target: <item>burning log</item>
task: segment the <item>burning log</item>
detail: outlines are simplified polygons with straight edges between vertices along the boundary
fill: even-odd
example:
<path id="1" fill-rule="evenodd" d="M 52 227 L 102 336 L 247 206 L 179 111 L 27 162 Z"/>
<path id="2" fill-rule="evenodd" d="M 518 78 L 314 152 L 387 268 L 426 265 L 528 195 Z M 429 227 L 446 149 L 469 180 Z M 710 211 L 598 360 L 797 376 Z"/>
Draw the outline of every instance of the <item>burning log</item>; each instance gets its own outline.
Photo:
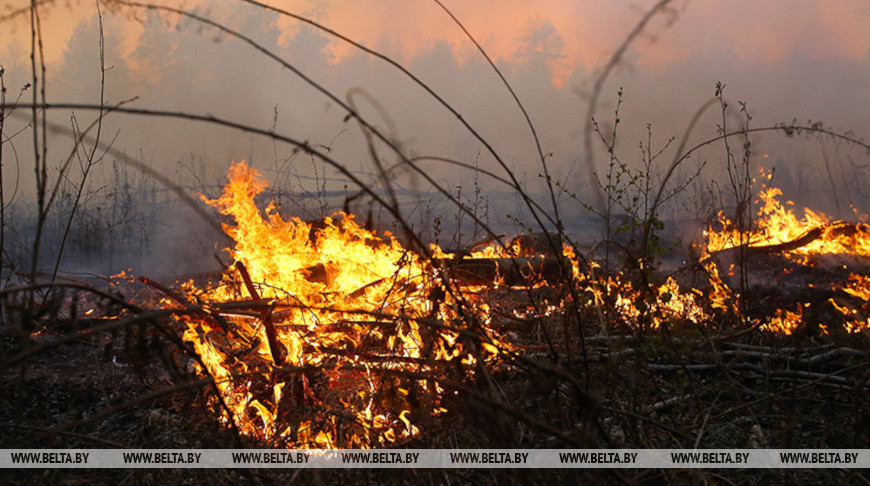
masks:
<path id="1" fill-rule="evenodd" d="M 744 248 L 749 256 L 754 256 L 786 253 L 798 250 L 808 246 L 812 243 L 820 240 L 823 244 L 827 241 L 835 241 L 844 246 L 861 246 L 860 241 L 870 239 L 870 228 L 867 224 L 838 221 L 828 224 L 817 226 L 805 232 L 796 238 L 779 244 L 762 245 L 734 246 L 723 249 L 701 262 L 702 264 L 707 260 L 723 256 L 727 253 L 739 251 Z"/>
<path id="2" fill-rule="evenodd" d="M 557 257 L 519 257 L 517 258 L 478 258 L 456 259 L 441 259 L 435 260 L 435 264 L 445 269 L 447 274 L 459 284 L 463 286 L 482 286 L 497 283 L 509 286 L 532 286 L 543 281 L 552 284 L 559 283 L 564 277 L 563 266 Z"/>
<path id="3" fill-rule="evenodd" d="M 554 252 L 561 252 L 563 244 L 561 236 L 558 234 L 546 232 L 534 232 L 520 234 L 512 239 L 509 246 L 516 251 L 518 256 L 523 257 L 530 257 L 542 255 L 551 256 L 555 256 Z"/>
<path id="4" fill-rule="evenodd" d="M 447 363 L 443 361 L 434 361 L 430 359 L 393 355 L 380 355 L 359 350 L 352 350 L 333 348 L 322 348 L 318 350 L 325 355 L 346 357 L 356 361 L 363 362 L 371 364 L 375 363 L 398 364 L 433 365 L 446 365 Z"/>
<path id="5" fill-rule="evenodd" d="M 563 269 L 558 257 L 550 256 L 530 256 L 513 258 L 446 258 L 433 260 L 434 265 L 445 269 L 448 276 L 461 286 L 487 286 L 495 284 L 501 284 L 509 286 L 533 286 L 541 282 L 556 284 L 564 278 Z M 307 281 L 315 283 L 329 283 L 329 273 L 319 264 L 302 270 Z M 367 288 L 383 284 L 384 278 L 369 283 L 354 292 L 347 294 L 351 300 L 364 294 Z"/>

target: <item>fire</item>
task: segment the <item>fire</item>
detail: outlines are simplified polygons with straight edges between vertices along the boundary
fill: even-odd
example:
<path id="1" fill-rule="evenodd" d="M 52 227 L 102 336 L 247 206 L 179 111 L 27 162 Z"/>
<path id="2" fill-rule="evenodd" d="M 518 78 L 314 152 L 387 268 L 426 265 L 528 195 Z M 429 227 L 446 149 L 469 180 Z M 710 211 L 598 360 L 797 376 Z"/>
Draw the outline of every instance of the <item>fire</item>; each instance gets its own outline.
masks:
<path id="1" fill-rule="evenodd" d="M 762 325 L 759 329 L 782 334 L 792 334 L 801 326 L 803 317 L 803 310 L 800 306 L 795 312 L 782 309 L 778 309 L 773 317 L 767 322 Z"/>
<path id="2" fill-rule="evenodd" d="M 805 244 L 786 249 L 782 252 L 796 261 L 809 262 L 806 257 L 821 254 L 849 254 L 870 257 L 870 227 L 864 224 L 856 225 L 844 222 L 835 222 L 827 215 L 807 208 L 803 209 L 803 217 L 798 217 L 790 206 L 795 205 L 789 201 L 785 205 L 777 198 L 783 194 L 777 187 L 766 187 L 761 190 L 759 197 L 761 204 L 758 211 L 754 229 L 749 232 L 741 234 L 740 230 L 720 211 L 719 222 L 724 229 L 718 232 L 709 230 L 705 232 L 706 242 L 706 256 L 720 251 L 738 246 L 743 240 L 751 247 L 757 247 L 786 244 L 803 238 L 812 239 Z"/>
<path id="3" fill-rule="evenodd" d="M 238 264 L 225 272 L 220 285 L 200 287 L 189 281 L 184 290 L 217 311 L 215 318 L 188 317 L 184 340 L 191 344 L 207 368 L 199 371 L 215 377 L 225 409 L 224 420 L 231 419 L 243 433 L 290 447 L 372 447 L 409 439 L 419 434 L 418 421 L 443 412 L 445 363 L 457 362 L 449 367 L 470 376 L 479 362 L 494 363 L 507 344 L 500 342 L 485 322 L 472 322 L 467 315 L 487 315 L 485 304 L 475 304 L 447 287 L 434 265 L 406 249 L 387 233 L 380 235 L 359 226 L 351 215 L 340 213 L 315 223 L 283 218 L 272 203 L 261 213 L 254 200 L 267 186 L 256 171 L 241 163 L 230 167 L 229 182 L 217 200 L 202 198 L 234 222 L 223 227 L 236 244 L 229 252 Z"/>
<path id="4" fill-rule="evenodd" d="M 613 322 L 656 329 L 668 321 L 710 325 L 716 312 L 737 316 L 739 321 L 765 332 L 788 335 L 805 326 L 805 312 L 813 303 L 799 301 L 793 310 L 779 308 L 770 316 L 745 316 L 738 303 L 742 297 L 722 279 L 715 255 L 741 245 L 778 254 L 793 262 L 813 267 L 821 255 L 845 255 L 870 258 L 870 228 L 867 224 L 836 221 L 825 214 L 806 208 L 799 217 L 791 203 L 780 203 L 781 191 L 775 187 L 763 187 L 759 195 L 759 208 L 750 231 L 742 231 L 720 211 L 718 220 L 719 230 L 707 228 L 699 262 L 706 272 L 708 281 L 706 292 L 695 288 L 684 291 L 672 277 L 643 291 L 635 286 L 623 272 L 608 276 L 596 276 L 592 273 L 582 274 L 575 265 L 574 274 L 576 281 L 583 282 L 595 305 L 610 310 Z M 853 273 L 848 275 L 848 281 L 832 287 L 860 303 L 849 305 L 831 298 L 829 304 L 846 317 L 842 327 L 849 334 L 870 329 L 870 277 Z M 829 334 L 830 323 L 818 323 L 819 333 Z M 733 265 L 728 270 L 729 276 L 737 272 Z M 859 221 L 867 221 L 867 215 L 858 215 Z"/>
<path id="5" fill-rule="evenodd" d="M 646 293 L 635 287 L 623 273 L 605 278 L 587 279 L 584 289 L 592 295 L 595 305 L 607 307 L 612 300 L 612 308 L 616 323 L 623 323 L 635 328 L 640 327 L 643 320 L 647 320 L 649 329 L 658 329 L 669 322 L 678 322 L 702 325 L 710 320 L 710 315 L 699 300 L 702 293 L 694 289 L 687 292 L 683 291 L 673 277 L 669 277 L 661 285 L 653 287 L 651 292 Z"/>
<path id="6" fill-rule="evenodd" d="M 715 307 L 738 314 L 738 309 L 733 303 L 737 295 L 720 279 L 717 265 L 708 257 L 743 244 L 750 248 L 766 248 L 802 265 L 814 266 L 816 259 L 823 255 L 847 255 L 870 258 L 870 227 L 865 223 L 853 223 L 834 220 L 824 213 L 804 208 L 800 217 L 796 214 L 792 202 L 781 203 L 779 198 L 783 194 L 777 187 L 762 187 L 759 196 L 759 208 L 751 230 L 743 232 L 720 211 L 719 218 L 720 231 L 709 228 L 704 232 L 705 241 L 701 259 L 708 273 L 713 290 L 710 295 Z M 776 314 L 762 325 L 760 329 L 781 334 L 791 334 L 804 324 L 803 316 L 804 308 L 811 305 L 799 303 L 797 310 L 778 309 Z M 840 285 L 835 284 L 834 289 L 861 300 L 865 305 L 870 299 L 870 280 L 866 276 L 850 273 L 847 281 Z M 848 332 L 858 332 L 870 327 L 870 319 L 855 318 L 856 310 L 830 299 L 829 303 L 848 318 L 843 327 Z M 828 326 L 823 323 L 819 325 L 821 332 L 826 333 Z M 866 221 L 867 215 L 858 215 L 859 220 Z"/>
<path id="7" fill-rule="evenodd" d="M 492 325 L 494 310 L 482 295 L 506 285 L 497 265 L 492 286 L 469 283 L 461 288 L 445 272 L 445 262 L 494 263 L 505 259 L 521 266 L 526 289 L 547 286 L 543 263 L 547 261 L 579 291 L 533 307 L 538 318 L 584 306 L 596 309 L 603 325 L 624 325 L 638 329 L 654 329 L 680 323 L 704 327 L 718 321 L 719 312 L 741 317 L 740 296 L 725 283 L 711 255 L 747 242 L 750 247 L 775 247 L 777 252 L 805 264 L 821 253 L 847 253 L 870 257 L 870 231 L 863 225 L 835 222 L 824 214 L 807 210 L 799 218 L 793 209 L 779 203 L 780 190 L 768 187 L 759 195 L 762 202 L 752 230 L 742 234 L 727 218 L 720 216 L 721 231 L 708 228 L 701 262 L 710 280 L 706 290 L 682 289 L 673 277 L 639 287 L 635 278 L 623 272 L 605 276 L 594 260 L 581 265 L 573 247 L 562 242 L 562 255 L 551 255 L 560 242 L 545 234 L 546 250 L 533 238 L 494 242 L 459 257 L 431 245 L 431 260 L 405 248 L 388 233 L 379 234 L 360 226 L 350 214 L 337 213 L 316 223 L 282 217 L 274 203 L 261 210 L 255 199 L 267 186 L 256 171 L 241 163 L 229 168 L 229 181 L 219 199 L 202 199 L 228 218 L 223 230 L 236 242 L 228 251 L 236 263 L 224 271 L 219 284 L 186 283 L 183 290 L 204 309 L 180 318 L 186 325 L 182 339 L 192 346 L 203 365 L 196 370 L 215 379 L 220 398 L 214 404 L 223 419 L 251 437 L 277 445 L 302 448 L 365 448 L 400 443 L 417 437 L 427 422 L 447 411 L 452 383 L 464 381 L 501 363 L 512 346 L 499 339 Z M 773 316 L 751 318 L 758 330 L 789 335 L 804 325 L 804 312 L 811 304 L 798 302 L 796 310 L 779 309 Z M 845 330 L 855 332 L 868 328 L 870 303 L 859 309 L 831 299 L 831 305 L 846 316 Z M 866 304 L 870 298 L 870 277 L 854 275 L 836 289 Z M 500 315 L 522 316 L 530 312 L 521 308 L 499 310 Z M 188 302 L 183 296 L 171 295 L 166 307 Z"/>
<path id="8" fill-rule="evenodd" d="M 870 317 L 867 317 L 867 311 L 870 310 L 870 277 L 863 275 L 851 274 L 847 282 L 840 287 L 843 292 L 858 299 L 863 305 L 861 311 L 856 308 L 840 304 L 833 299 L 828 300 L 836 310 L 840 312 L 847 318 L 844 327 L 849 333 L 866 332 L 870 331 Z"/>

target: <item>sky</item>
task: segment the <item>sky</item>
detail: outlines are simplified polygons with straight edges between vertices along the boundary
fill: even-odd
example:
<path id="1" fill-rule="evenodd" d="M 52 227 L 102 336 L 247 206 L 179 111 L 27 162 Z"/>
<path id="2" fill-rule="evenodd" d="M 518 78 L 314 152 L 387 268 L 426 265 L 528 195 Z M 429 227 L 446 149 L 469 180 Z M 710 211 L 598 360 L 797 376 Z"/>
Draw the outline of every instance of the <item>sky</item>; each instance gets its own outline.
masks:
<path id="1" fill-rule="evenodd" d="M 655 1 L 517 0 L 443 1 L 495 62 L 524 105 L 536 129 L 562 204 L 582 213 L 572 194 L 585 202 L 593 201 L 588 160 L 600 178 L 608 171 L 605 142 L 611 139 L 621 89 L 615 153 L 631 168 L 643 168 L 642 144 L 651 141 L 653 153 L 665 148 L 653 167 L 653 175 L 663 173 L 692 117 L 713 96 L 717 82 L 724 83 L 729 108 L 725 117 L 715 106 L 704 113 L 689 137 L 688 147 L 716 136 L 720 126 L 737 127 L 748 121 L 738 108 L 745 101 L 751 128 L 808 119 L 868 140 L 870 131 L 870 0 L 674 1 L 650 19 L 602 84 L 594 116 L 603 137 L 588 133 L 586 121 L 595 80 Z M 245 35 L 334 95 L 331 100 L 291 71 L 239 39 L 191 19 L 102 1 L 106 78 L 104 98 L 109 105 L 127 100 L 128 106 L 210 115 L 277 132 L 328 150 L 329 155 L 368 184 L 378 185 L 377 168 L 360 126 L 347 118 L 338 101 L 351 104 L 409 157 L 428 156 L 450 158 L 506 177 L 508 173 L 483 143 L 422 88 L 392 66 L 296 20 L 237 1 L 162 0 L 157 4 L 184 8 Z M 469 39 L 436 2 L 419 0 L 296 0 L 271 4 L 317 22 L 395 60 L 454 108 L 488 144 L 524 188 L 537 195 L 546 192 L 541 161 L 528 125 L 503 84 Z M 184 186 L 214 195 L 230 162 L 245 159 L 265 173 L 278 196 L 295 193 L 284 205 L 306 214 L 329 210 L 329 196 L 352 193 L 347 177 L 288 146 L 246 133 L 191 121 L 112 115 L 105 120 L 103 138 Z M 870 164 L 864 151 L 825 139 L 792 137 L 766 132 L 752 137 L 751 167 L 776 167 L 787 198 L 811 200 L 829 211 L 848 212 L 850 204 L 867 211 Z M 99 35 L 95 1 L 45 2 L 40 9 L 49 102 L 98 103 L 100 98 Z M 423 174 L 401 169 L 390 175 L 394 187 L 425 195 L 435 193 L 425 175 L 470 204 L 485 204 L 479 193 L 493 194 L 488 216 L 503 223 L 522 210 L 495 197 L 503 184 L 448 163 L 420 162 Z M 30 80 L 29 1 L 0 1 L 0 57 L 8 99 L 30 100 L 31 92 L 21 90 Z M 724 146 L 715 143 L 683 164 L 679 181 L 701 170 L 678 205 L 696 219 L 710 210 L 711 186 L 722 192 L 725 163 Z M 22 201 L 32 200 L 32 142 L 25 130 L 6 142 L 4 190 Z M 87 177 L 93 205 L 118 181 L 118 169 L 108 159 Z M 96 118 L 92 111 L 53 110 L 49 119 L 70 127 L 72 115 L 81 127 Z M 70 151 L 69 139 L 55 133 L 49 138 L 50 160 L 58 165 Z M 424 219 L 441 210 L 435 203 L 409 205 Z M 399 160 L 381 143 L 373 148 L 386 167 Z M 27 121 L 12 118 L 4 131 L 15 134 Z M 81 171 L 63 176 L 74 186 Z M 17 158 L 12 165 L 8 156 L 13 147 Z"/>
<path id="2" fill-rule="evenodd" d="M 835 55 L 858 61 L 865 60 L 870 43 L 866 30 L 870 7 L 866 0 L 828 2 L 807 0 L 758 2 L 739 0 L 725 6 L 718 2 L 681 0 L 673 2 L 669 12 L 652 25 L 646 41 L 637 44 L 638 64 L 662 68 L 703 53 L 731 51 L 749 63 L 776 62 L 788 57 L 823 58 Z M 525 35 L 538 24 L 550 21 L 563 40 L 563 75 L 580 64 L 589 68 L 602 64 L 633 25 L 654 4 L 650 2 L 602 2 L 570 0 L 483 0 L 479 1 L 445 3 L 482 43 L 492 57 L 510 59 L 520 49 Z M 473 54 L 466 38 L 434 2 L 397 0 L 327 1 L 296 0 L 270 4 L 315 20 L 369 46 L 379 46 L 383 41 L 391 42 L 391 53 L 405 62 L 431 49 L 433 42 L 446 41 L 463 57 Z M 64 2 L 50 2 L 44 11 L 46 55 L 50 62 L 59 62 L 78 23 L 94 15 L 95 3 L 77 0 Z M 334 40 L 329 47 L 336 63 L 354 54 L 351 47 Z M 217 12 L 231 2 L 184 2 L 185 8 Z M 143 31 L 134 24 L 129 24 L 122 41 L 128 53 Z M 298 33 L 299 24 L 292 19 L 280 19 L 283 42 Z M 5 11 L 15 11 L 26 7 L 30 2 L 8 1 L 2 6 Z M 27 32 L 19 31 L 12 41 L 27 46 Z M 111 2 L 102 7 L 111 10 Z"/>

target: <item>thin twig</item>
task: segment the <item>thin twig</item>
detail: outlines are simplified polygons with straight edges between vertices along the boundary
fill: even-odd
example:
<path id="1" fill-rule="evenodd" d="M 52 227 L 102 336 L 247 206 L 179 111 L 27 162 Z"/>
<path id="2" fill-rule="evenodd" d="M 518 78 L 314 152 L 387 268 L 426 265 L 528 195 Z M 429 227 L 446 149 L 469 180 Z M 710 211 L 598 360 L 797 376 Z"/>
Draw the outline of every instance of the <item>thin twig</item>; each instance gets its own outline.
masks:
<path id="1" fill-rule="evenodd" d="M 584 120 L 584 136 L 586 161 L 590 186 L 594 189 L 597 200 L 596 206 L 601 210 L 603 206 L 603 195 L 595 183 L 596 175 L 592 145 L 593 125 L 599 97 L 604 84 L 610 74 L 620 62 L 623 56 L 633 42 L 643 31 L 650 20 L 666 7 L 671 0 L 659 0 L 641 19 L 629 33 L 608 61 L 595 81 L 592 90 Z"/>
<path id="2" fill-rule="evenodd" d="M 59 247 L 52 275 L 52 281 L 56 279 L 68 238 L 72 228 L 73 222 L 79 207 L 84 189 L 88 180 L 88 175 L 96 162 L 95 158 L 102 132 L 104 110 L 102 108 L 97 115 L 96 132 L 91 150 L 85 154 L 85 162 L 82 174 L 64 230 Z M 100 70 L 100 92 L 99 99 L 101 108 L 105 103 L 105 92 L 106 78 L 103 18 L 99 0 L 95 0 L 98 23 Z M 55 188 L 55 195 L 59 188 L 59 183 Z M 60 172 L 59 181 L 63 175 L 63 171 Z M 54 193 L 50 199 L 54 200 Z"/>

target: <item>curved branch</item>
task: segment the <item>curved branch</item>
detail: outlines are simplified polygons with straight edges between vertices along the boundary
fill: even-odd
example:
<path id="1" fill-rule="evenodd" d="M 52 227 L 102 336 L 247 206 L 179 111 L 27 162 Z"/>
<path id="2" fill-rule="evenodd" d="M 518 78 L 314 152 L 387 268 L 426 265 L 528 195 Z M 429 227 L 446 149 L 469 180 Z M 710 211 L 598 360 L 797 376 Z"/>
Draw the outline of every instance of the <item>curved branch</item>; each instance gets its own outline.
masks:
<path id="1" fill-rule="evenodd" d="M 563 229 L 552 181 L 537 131 L 527 111 L 516 93 L 501 71 L 471 33 L 466 28 L 454 14 L 439 0 L 433 0 L 438 6 L 442 8 L 464 33 L 475 46 L 497 75 L 510 94 L 523 116 L 529 128 L 535 144 L 542 166 L 553 209 L 557 227 L 561 233 Z"/>
<path id="2" fill-rule="evenodd" d="M 593 120 L 597 107 L 598 98 L 605 81 L 618 64 L 630 45 L 643 30 L 651 19 L 665 7 L 672 0 L 659 0 L 644 16 L 631 31 L 617 50 L 611 57 L 600 75 L 596 78 L 590 98 L 584 122 L 584 140 L 587 166 L 590 185 L 594 188 L 599 210 L 603 205 L 603 196 L 597 185 L 593 183 L 596 177 L 594 159 L 592 147 Z"/>

